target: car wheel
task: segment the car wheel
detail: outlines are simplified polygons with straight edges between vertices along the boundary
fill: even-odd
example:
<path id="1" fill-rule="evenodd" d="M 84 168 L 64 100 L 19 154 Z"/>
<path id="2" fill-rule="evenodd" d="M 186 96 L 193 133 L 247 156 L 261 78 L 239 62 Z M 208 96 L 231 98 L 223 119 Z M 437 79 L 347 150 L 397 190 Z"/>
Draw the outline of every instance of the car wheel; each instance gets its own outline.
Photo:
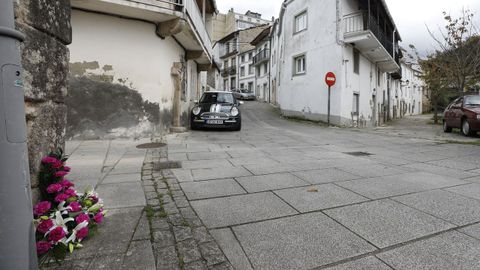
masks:
<path id="1" fill-rule="evenodd" d="M 468 136 L 472 136 L 473 134 L 473 133 L 467 120 L 468 119 L 463 119 L 462 121 L 462 125 L 461 130 L 463 135 Z"/>
<path id="2" fill-rule="evenodd" d="M 443 124 L 443 129 L 445 133 L 450 133 L 452 132 L 452 128 L 448 126 L 446 121 L 444 119 Z"/>

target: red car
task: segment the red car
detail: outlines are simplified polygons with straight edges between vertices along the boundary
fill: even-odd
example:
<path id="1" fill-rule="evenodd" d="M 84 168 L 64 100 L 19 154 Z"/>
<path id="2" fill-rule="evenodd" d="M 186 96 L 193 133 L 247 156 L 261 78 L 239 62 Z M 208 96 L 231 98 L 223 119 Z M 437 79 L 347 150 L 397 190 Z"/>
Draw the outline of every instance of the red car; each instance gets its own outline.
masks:
<path id="1" fill-rule="evenodd" d="M 457 99 L 453 102 L 445 109 L 444 116 L 443 126 L 444 132 L 452 132 L 452 128 L 459 128 L 465 136 L 471 136 L 480 131 L 480 94 L 475 96 L 467 96 L 461 97 Z"/>

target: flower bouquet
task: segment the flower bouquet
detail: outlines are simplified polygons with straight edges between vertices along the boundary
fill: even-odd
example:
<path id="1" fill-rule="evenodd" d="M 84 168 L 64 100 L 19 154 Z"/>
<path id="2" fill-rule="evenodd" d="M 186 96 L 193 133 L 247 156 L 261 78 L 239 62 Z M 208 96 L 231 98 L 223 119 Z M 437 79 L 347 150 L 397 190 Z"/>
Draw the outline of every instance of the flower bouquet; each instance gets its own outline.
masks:
<path id="1" fill-rule="evenodd" d="M 52 259 L 58 262 L 66 257 L 68 252 L 73 253 L 74 250 L 82 247 L 81 242 L 92 234 L 97 225 L 101 223 L 106 213 L 103 209 L 102 201 L 94 191 L 89 188 L 82 194 L 77 193 L 72 182 L 64 177 L 69 173 L 70 169 L 65 163 L 67 159 L 63 154 L 64 153 L 60 151 L 55 153 L 51 153 L 42 159 L 41 169 L 39 176 L 39 184 L 40 190 L 43 200 L 34 206 L 33 212 L 36 231 L 36 241 L 37 253 L 40 265 L 50 262 Z"/>

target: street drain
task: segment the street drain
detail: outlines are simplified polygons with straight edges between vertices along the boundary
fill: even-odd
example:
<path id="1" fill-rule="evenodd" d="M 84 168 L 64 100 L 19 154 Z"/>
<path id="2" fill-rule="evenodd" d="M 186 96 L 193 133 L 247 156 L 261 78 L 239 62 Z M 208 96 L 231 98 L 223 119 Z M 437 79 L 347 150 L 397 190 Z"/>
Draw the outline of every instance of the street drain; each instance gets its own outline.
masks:
<path id="1" fill-rule="evenodd" d="M 373 154 L 366 152 L 347 152 L 344 154 L 347 154 L 353 156 L 359 157 L 364 156 L 369 156 L 373 155 Z"/>
<path id="2" fill-rule="evenodd" d="M 155 162 L 154 165 L 154 170 L 158 171 L 166 169 L 175 169 L 182 168 L 182 165 L 180 161 L 168 161 L 164 162 Z"/>
<path id="3" fill-rule="evenodd" d="M 148 143 L 144 144 L 141 144 L 136 146 L 136 148 L 141 149 L 151 149 L 160 148 L 166 146 L 166 144 L 164 143 Z"/>

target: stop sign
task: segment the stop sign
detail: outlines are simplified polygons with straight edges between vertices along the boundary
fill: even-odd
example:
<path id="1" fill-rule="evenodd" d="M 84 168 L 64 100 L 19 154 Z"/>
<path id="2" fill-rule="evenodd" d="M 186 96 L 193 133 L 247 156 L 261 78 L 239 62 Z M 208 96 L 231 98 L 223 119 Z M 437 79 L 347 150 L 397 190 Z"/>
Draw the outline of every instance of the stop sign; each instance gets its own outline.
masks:
<path id="1" fill-rule="evenodd" d="M 326 75 L 325 80 L 326 84 L 330 87 L 334 85 L 335 85 L 336 81 L 336 77 L 334 73 L 332 72 L 328 72 Z"/>

